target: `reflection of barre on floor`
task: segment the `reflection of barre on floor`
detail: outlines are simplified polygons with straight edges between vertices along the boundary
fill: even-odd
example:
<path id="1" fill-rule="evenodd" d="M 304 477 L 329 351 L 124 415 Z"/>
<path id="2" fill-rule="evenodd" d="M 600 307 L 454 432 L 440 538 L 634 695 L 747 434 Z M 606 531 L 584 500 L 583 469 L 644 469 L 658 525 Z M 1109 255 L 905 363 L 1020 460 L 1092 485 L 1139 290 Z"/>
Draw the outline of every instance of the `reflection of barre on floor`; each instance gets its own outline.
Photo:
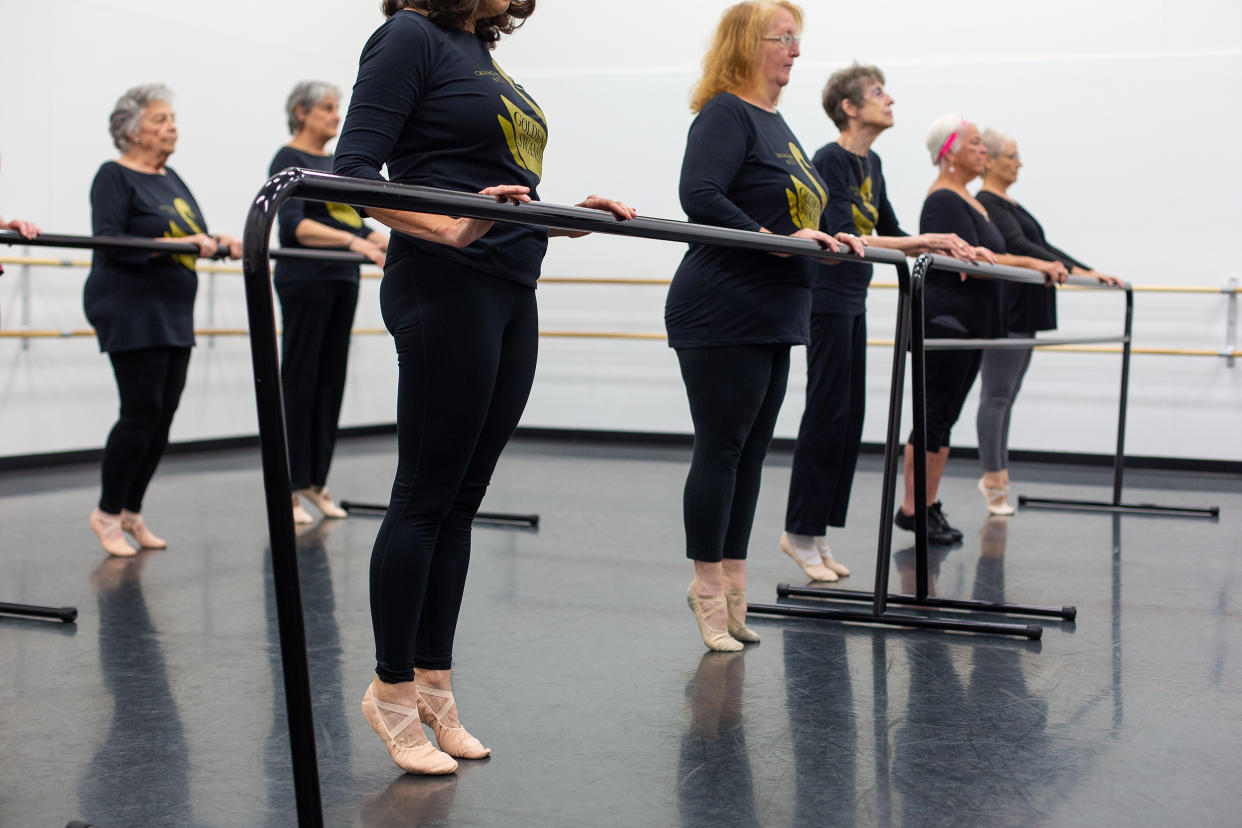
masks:
<path id="1" fill-rule="evenodd" d="M 479 524 L 517 528 L 522 527 L 537 529 L 540 521 L 539 514 L 516 514 L 489 512 L 480 512 L 475 514 L 474 523 Z M 338 504 L 349 513 L 362 515 L 382 517 L 388 512 L 388 504 L 372 504 L 343 500 Z"/>

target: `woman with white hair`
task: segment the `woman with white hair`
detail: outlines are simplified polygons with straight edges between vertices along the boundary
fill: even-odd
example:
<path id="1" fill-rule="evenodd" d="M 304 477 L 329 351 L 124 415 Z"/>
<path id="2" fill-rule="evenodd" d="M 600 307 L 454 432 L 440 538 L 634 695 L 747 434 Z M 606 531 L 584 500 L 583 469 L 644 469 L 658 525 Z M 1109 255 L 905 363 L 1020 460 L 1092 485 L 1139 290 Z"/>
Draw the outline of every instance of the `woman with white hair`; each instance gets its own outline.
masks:
<path id="1" fill-rule="evenodd" d="M 989 512 L 995 515 L 1012 515 L 1015 509 L 1008 503 L 1009 479 L 1007 446 L 1011 412 L 1032 355 L 1032 348 L 990 349 L 984 352 L 980 369 L 981 395 L 976 421 L 983 477 L 977 483 Z M 977 199 L 1000 232 L 1010 253 L 1061 262 L 1071 274 L 1095 277 L 1105 284 L 1119 284 L 1121 280 L 1097 272 L 1047 241 L 1040 223 L 1008 194 L 1009 187 L 1016 182 L 1022 164 L 1015 139 L 1002 131 L 990 127 L 981 134 L 988 156 L 987 168 Z M 1036 331 L 1056 329 L 1056 291 L 1043 286 L 1012 283 L 1006 286 L 1009 336 L 1033 339 Z"/>
<path id="2" fill-rule="evenodd" d="M 280 302 L 283 322 L 281 371 L 295 523 L 308 525 L 313 519 L 300 503 L 299 494 L 314 505 L 325 518 L 343 518 L 347 513 L 332 500 L 325 484 L 335 445 L 340 411 L 344 393 L 351 331 L 358 299 L 359 266 L 351 263 L 307 260 L 278 260 L 273 281 Z M 279 239 L 282 248 L 333 248 L 354 251 L 383 268 L 388 241 L 387 236 L 366 226 L 358 212 L 349 205 L 289 199 L 278 209 Z M 336 87 L 318 80 L 298 82 L 285 102 L 291 141 L 279 149 L 269 167 L 271 176 L 291 166 L 332 172 L 333 156 L 325 147 L 337 134 L 341 118 L 339 111 L 340 93 Z"/>
<path id="3" fill-rule="evenodd" d="M 100 347 L 111 359 L 120 397 L 120 416 L 107 438 L 102 463 L 102 492 L 89 522 L 107 553 L 123 557 L 136 553 L 123 534 L 127 532 L 144 548 L 164 548 L 167 544 L 146 527 L 140 513 L 144 494 L 166 447 L 171 423 L 183 390 L 194 336 L 193 311 L 197 285 L 194 254 L 165 254 L 136 250 L 95 250 L 84 290 L 84 310 L 96 332 Z M 178 134 L 169 89 L 159 83 L 133 87 L 118 99 L 110 117 L 110 133 L 121 157 L 102 164 L 91 187 L 92 229 L 95 236 L 125 236 L 195 244 L 199 257 L 213 257 L 222 252 L 235 259 L 241 256 L 241 240 L 228 235 L 208 235 L 207 224 L 192 194 L 167 161 L 176 148 Z"/>
<path id="4" fill-rule="evenodd" d="M 960 113 L 951 113 L 934 121 L 925 139 L 932 163 L 939 172 L 929 191 L 920 216 L 920 232 L 955 233 L 969 244 L 991 251 L 999 264 L 1037 269 L 1050 281 L 1063 281 L 1068 272 L 1060 262 L 1007 253 L 1002 233 L 990 222 L 987 210 L 966 189 L 966 185 L 985 172 L 987 156 L 978 126 L 965 120 Z M 948 544 L 962 540 L 962 533 L 950 525 L 937 498 L 939 484 L 949 453 L 949 437 L 979 368 L 982 350 L 928 350 L 925 357 L 928 538 L 931 543 Z M 971 278 L 951 272 L 931 271 L 926 278 L 924 315 L 927 338 L 996 338 L 1006 335 L 1005 283 L 987 278 Z M 914 530 L 913 445 L 909 441 L 905 448 L 905 496 L 893 522 L 901 529 Z"/>

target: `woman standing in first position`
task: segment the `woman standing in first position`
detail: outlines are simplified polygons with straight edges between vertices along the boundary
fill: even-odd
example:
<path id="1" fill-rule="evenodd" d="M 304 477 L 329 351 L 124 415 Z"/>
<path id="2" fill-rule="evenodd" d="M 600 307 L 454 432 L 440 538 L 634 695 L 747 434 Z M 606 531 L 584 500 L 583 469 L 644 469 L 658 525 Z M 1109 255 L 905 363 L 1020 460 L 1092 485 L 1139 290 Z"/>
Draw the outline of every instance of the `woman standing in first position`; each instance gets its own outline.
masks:
<path id="1" fill-rule="evenodd" d="M 326 518 L 344 518 L 347 513 L 332 500 L 325 485 L 336 441 L 339 416 L 345 387 L 351 332 L 357 304 L 360 274 L 357 264 L 327 261 L 280 259 L 276 264 L 273 282 L 281 304 L 282 325 L 281 370 L 291 480 L 293 489 L 292 511 L 295 524 L 312 524 L 313 518 L 300 504 L 299 493 Z M 289 199 L 278 209 L 279 237 L 282 248 L 342 248 L 361 254 L 382 268 L 388 237 L 367 227 L 358 212 L 348 205 Z M 291 166 L 331 172 L 333 160 L 325 146 L 338 133 L 340 92 L 334 86 L 318 81 L 305 81 L 297 84 L 288 97 L 286 111 L 292 140 L 278 150 L 270 165 L 269 176 Z"/>
<path id="2" fill-rule="evenodd" d="M 538 334 L 535 289 L 549 234 L 547 228 L 373 208 L 367 213 L 393 229 L 380 292 L 385 325 L 394 336 L 399 366 L 397 398 L 398 466 L 387 514 L 375 543 L 371 563 L 371 608 L 377 655 L 376 677 L 363 695 L 362 711 L 399 766 L 410 773 L 451 773 L 458 758 L 482 758 L 491 752 L 460 726 L 450 683 L 453 641 L 468 566 L 472 522 L 500 454 L 520 419 L 534 376 Z M 491 58 L 492 45 L 534 12 L 535 0 L 384 0 L 387 20 L 366 43 L 335 162 L 336 173 L 379 180 L 385 163 L 394 182 L 482 193 L 519 204 L 535 198 L 548 133 L 544 112 Z M 590 196 L 578 206 L 610 210 L 620 221 L 636 214 L 621 202 Z M 429 745 L 419 719 L 433 727 L 440 750 Z"/>
<path id="3" fill-rule="evenodd" d="M 84 313 L 95 329 L 101 350 L 110 356 L 120 398 L 120 417 L 109 433 L 102 458 L 100 498 L 88 521 L 106 552 L 119 557 L 136 554 L 123 533 L 127 532 L 144 548 L 165 548 L 167 543 L 147 529 L 140 513 L 145 492 L 167 445 L 169 432 L 186 380 L 191 349 L 194 345 L 193 314 L 197 283 L 194 255 L 153 253 L 143 250 L 110 250 L 96 249 L 84 288 Z M 122 156 L 101 166 L 89 192 L 94 236 L 130 236 L 196 244 L 199 256 L 211 257 L 224 248 L 231 259 L 241 257 L 241 241 L 231 236 L 207 235 L 207 225 L 192 194 L 167 161 L 176 148 L 178 135 L 169 88 L 155 83 L 130 89 L 118 100 L 110 117 L 111 136 Z"/>
<path id="4" fill-rule="evenodd" d="M 745 564 L 764 460 L 786 389 L 791 346 L 808 342 L 813 260 L 705 245 L 691 245 L 674 277 L 667 300 L 665 317 L 670 346 L 676 349 L 694 426 L 694 450 L 684 493 L 686 556 L 694 561 L 695 576 L 686 593 L 705 644 L 712 650 L 735 651 L 760 638 L 745 625 Z M 741 2 L 724 11 L 690 107 L 698 114 L 690 129 L 681 173 L 680 204 L 692 222 L 808 238 L 835 252 L 841 240 L 862 256 L 862 243 L 847 232 L 834 238 L 819 230 L 827 189 L 775 106 L 799 52 L 802 12 L 796 5 L 782 2 Z"/>

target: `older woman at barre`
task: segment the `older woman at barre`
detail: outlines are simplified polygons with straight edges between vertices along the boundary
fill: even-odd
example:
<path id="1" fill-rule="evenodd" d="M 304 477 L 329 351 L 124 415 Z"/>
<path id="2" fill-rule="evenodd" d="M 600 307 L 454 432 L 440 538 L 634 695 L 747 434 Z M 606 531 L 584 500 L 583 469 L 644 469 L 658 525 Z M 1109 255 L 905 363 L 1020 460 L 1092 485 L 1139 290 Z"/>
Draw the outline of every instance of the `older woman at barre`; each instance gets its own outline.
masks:
<path id="1" fill-rule="evenodd" d="M 926 135 L 926 146 L 939 174 L 927 193 L 920 219 L 920 232 L 955 233 L 971 245 L 993 252 L 996 263 L 1038 270 L 1050 282 L 1062 282 L 1068 274 L 1062 262 L 1007 253 L 1002 234 L 991 221 L 988 212 L 965 186 L 986 171 L 987 155 L 978 126 L 965 120 L 960 113 L 950 113 L 934 121 Z M 925 357 L 928 540 L 935 544 L 949 544 L 961 541 L 962 533 L 950 524 L 936 495 L 949 453 L 949 438 L 979 368 L 983 350 L 930 350 Z M 1005 336 L 1007 325 L 1004 281 L 934 270 L 927 275 L 925 287 L 925 330 L 928 338 L 970 338 L 991 339 Z M 899 529 L 914 530 L 914 498 L 913 441 L 905 446 L 905 496 L 894 520 Z"/>
<path id="2" fill-rule="evenodd" d="M 345 518 L 346 512 L 333 501 L 325 485 L 334 450 L 346 379 L 352 325 L 358 301 L 360 267 L 354 263 L 306 260 L 280 260 L 276 264 L 273 282 L 281 305 L 282 323 L 281 373 L 293 498 L 292 513 L 295 524 L 312 524 L 313 518 L 302 505 L 299 495 L 311 504 L 326 518 Z M 289 199 L 279 209 L 279 239 L 283 248 L 334 248 L 351 250 L 383 268 L 389 237 L 367 226 L 358 212 L 349 205 Z M 338 134 L 340 93 L 336 87 L 318 80 L 298 82 L 285 102 L 291 140 L 277 151 L 268 169 L 271 176 L 290 166 L 332 172 L 333 156 L 325 147 Z"/>
<path id="3" fill-rule="evenodd" d="M 808 342 L 812 273 L 819 265 L 809 259 L 691 244 L 676 272 L 667 297 L 665 317 L 670 346 L 676 350 L 694 427 L 694 447 L 684 492 L 683 510 L 687 557 L 693 561 L 695 575 L 686 596 L 708 649 L 733 652 L 760 639 L 746 624 L 746 560 L 764 460 L 785 394 L 792 346 Z M 851 233 L 827 234 L 822 227 L 827 188 L 776 106 L 800 50 L 802 11 L 790 2 L 741 2 L 727 9 L 719 23 L 690 106 L 697 115 L 689 131 L 680 180 L 680 202 L 692 222 L 807 238 L 834 252 L 845 246 L 862 256 L 864 244 Z"/>
<path id="4" fill-rule="evenodd" d="M 120 414 L 107 439 L 102 460 L 100 498 L 88 522 L 110 555 L 128 556 L 136 553 L 123 534 L 129 532 L 142 548 L 163 548 L 168 544 L 148 529 L 140 513 L 146 490 L 166 447 L 171 424 L 185 384 L 191 349 L 194 345 L 193 314 L 197 283 L 194 254 L 164 254 L 133 250 L 95 250 L 84 288 L 84 313 L 95 329 L 100 349 L 110 357 L 120 397 Z M 110 116 L 111 137 L 121 156 L 104 163 L 96 174 L 90 193 L 93 235 L 126 236 L 194 244 L 200 257 L 213 257 L 223 248 L 230 258 L 241 258 L 241 240 L 228 235 L 209 235 L 206 222 L 190 190 L 166 161 L 176 149 L 178 134 L 169 88 L 157 83 L 132 88 L 119 98 Z"/>
<path id="5" fill-rule="evenodd" d="M 1015 511 L 1007 501 L 1009 491 L 1008 440 L 1011 412 L 1032 356 L 1032 348 L 988 349 L 983 355 L 980 369 L 981 395 L 976 419 L 982 475 L 978 485 L 988 511 L 994 515 L 1011 515 Z M 1042 226 L 1008 191 L 1017 180 L 1022 165 L 1016 141 L 1003 131 L 989 128 L 981 134 L 988 157 L 982 188 L 975 196 L 1003 237 L 1006 250 L 1010 253 L 1060 262 L 1071 274 L 1097 278 L 1102 284 L 1119 285 L 1120 279 L 1097 272 L 1047 241 Z M 1008 336 L 1033 339 L 1037 332 L 1057 328 L 1056 291 L 1047 286 L 1014 283 L 1007 285 Z"/>

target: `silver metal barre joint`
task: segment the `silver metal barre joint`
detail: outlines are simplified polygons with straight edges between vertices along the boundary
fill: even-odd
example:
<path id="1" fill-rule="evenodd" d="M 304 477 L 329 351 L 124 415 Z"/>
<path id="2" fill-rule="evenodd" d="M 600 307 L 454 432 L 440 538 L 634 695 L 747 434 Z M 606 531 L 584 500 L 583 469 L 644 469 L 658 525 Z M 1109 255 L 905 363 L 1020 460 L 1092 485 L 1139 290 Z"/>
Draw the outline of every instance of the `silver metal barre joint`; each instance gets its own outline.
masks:
<path id="1" fill-rule="evenodd" d="M 925 350 L 967 350 L 986 349 L 990 350 L 1032 348 L 1069 345 L 1106 344 L 1127 343 L 1130 337 L 1123 336 L 1066 338 L 1016 338 L 994 339 L 960 339 L 956 338 L 926 339 L 924 343 Z"/>

